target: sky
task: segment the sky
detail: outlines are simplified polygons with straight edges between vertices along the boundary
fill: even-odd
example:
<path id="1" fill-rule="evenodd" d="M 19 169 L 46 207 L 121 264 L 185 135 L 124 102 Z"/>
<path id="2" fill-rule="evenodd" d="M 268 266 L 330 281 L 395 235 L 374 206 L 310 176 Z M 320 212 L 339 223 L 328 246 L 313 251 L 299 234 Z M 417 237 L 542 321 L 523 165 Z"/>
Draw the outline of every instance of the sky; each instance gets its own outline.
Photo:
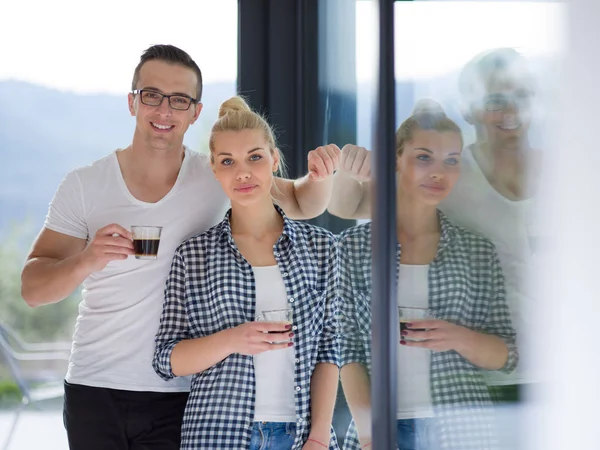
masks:
<path id="1" fill-rule="evenodd" d="M 100 2 L 89 2 L 78 0 L 6 0 L 2 2 L 0 33 L 0 79 L 17 79 L 55 88 L 83 93 L 96 92 L 119 94 L 128 92 L 133 72 L 143 50 L 154 44 L 173 44 L 187 51 L 201 68 L 205 82 L 235 80 L 237 73 L 237 0 L 173 0 L 169 2 L 150 0 L 104 0 Z"/>
<path id="2" fill-rule="evenodd" d="M 76 0 L 27 0 L 9 1 L 2 4 L 3 21 L 0 32 L 0 79 L 18 79 L 58 89 L 85 93 L 94 92 L 122 94 L 129 90 L 133 71 L 143 50 L 153 44 L 170 43 L 185 49 L 200 65 L 206 83 L 217 81 L 234 81 L 237 73 L 237 0 L 177 0 L 177 10 L 155 0 L 109 0 L 93 3 Z M 426 77 L 456 69 L 480 50 L 501 46 L 515 46 L 527 54 L 546 54 L 558 52 L 564 44 L 564 5 L 557 3 L 533 2 L 492 2 L 423 1 L 419 2 L 399 2 L 395 4 L 396 72 L 398 78 Z M 372 1 L 358 1 L 357 6 L 357 78 L 359 82 L 373 80 L 376 63 L 376 33 Z"/>
<path id="3" fill-rule="evenodd" d="M 479 52 L 488 49 L 500 47 L 515 47 L 527 56 L 554 55 L 561 53 L 566 44 L 565 37 L 566 5 L 557 2 L 447 1 L 414 1 L 410 2 L 396 2 L 394 6 L 395 56 L 395 71 L 397 79 L 428 78 L 458 69 Z M 372 68 L 377 66 L 376 51 L 377 33 L 372 32 L 376 23 L 376 12 L 371 1 L 357 2 L 357 62 L 357 80 L 362 81 L 373 80 L 376 75 Z"/>

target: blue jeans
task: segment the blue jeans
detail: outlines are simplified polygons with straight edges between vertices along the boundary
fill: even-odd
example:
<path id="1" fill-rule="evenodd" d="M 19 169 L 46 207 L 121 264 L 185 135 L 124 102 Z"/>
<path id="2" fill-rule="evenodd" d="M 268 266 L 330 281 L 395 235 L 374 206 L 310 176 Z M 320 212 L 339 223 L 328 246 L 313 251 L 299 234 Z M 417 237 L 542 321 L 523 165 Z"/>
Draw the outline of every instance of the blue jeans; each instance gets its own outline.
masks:
<path id="1" fill-rule="evenodd" d="M 255 422 L 252 430 L 251 441 L 249 450 L 289 450 L 292 448 L 296 434 L 296 427 L 295 423 L 277 422 Z"/>
<path id="2" fill-rule="evenodd" d="M 403 419 L 397 421 L 397 440 L 398 450 L 438 450 L 439 446 L 437 442 L 437 435 L 433 419 Z"/>

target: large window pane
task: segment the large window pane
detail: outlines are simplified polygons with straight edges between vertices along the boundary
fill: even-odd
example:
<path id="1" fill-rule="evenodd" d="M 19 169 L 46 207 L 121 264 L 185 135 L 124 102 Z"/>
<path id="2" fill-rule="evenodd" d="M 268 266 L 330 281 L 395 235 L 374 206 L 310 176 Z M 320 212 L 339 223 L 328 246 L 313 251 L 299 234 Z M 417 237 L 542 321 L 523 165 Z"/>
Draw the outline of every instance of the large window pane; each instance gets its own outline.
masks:
<path id="1" fill-rule="evenodd" d="M 220 103 L 236 93 L 237 53 L 237 4 L 236 0 L 177 2 L 178 10 L 165 14 L 165 4 L 153 1 L 105 2 L 91 5 L 64 0 L 51 3 L 32 1 L 11 2 L 3 6 L 0 39 L 6 43 L 0 53 L 3 62 L 0 66 L 0 152 L 3 162 L 0 166 L 0 254 L 2 261 L 0 280 L 0 322 L 10 326 L 12 335 L 6 341 L 18 352 L 15 366 L 26 383 L 38 383 L 62 379 L 66 370 L 66 358 L 80 296 L 76 293 L 58 304 L 30 309 L 20 297 L 20 273 L 25 256 L 36 234 L 43 224 L 49 202 L 63 176 L 72 169 L 92 162 L 130 144 L 135 124 L 127 109 L 127 94 L 130 90 L 133 72 L 143 51 L 153 44 L 172 44 L 188 52 L 202 69 L 204 82 L 203 100 L 204 108 L 199 119 L 188 131 L 184 143 L 193 150 L 207 151 L 208 130 L 216 118 Z M 61 397 L 41 403 L 43 412 L 26 409 L 14 429 L 11 450 L 38 448 L 62 450 L 67 448 L 65 432 L 62 424 Z M 0 360 L 0 445 L 9 432 L 20 397 L 15 379 L 6 360 Z M 34 352 L 19 345 L 19 341 L 53 343 L 60 355 L 44 350 L 32 360 Z"/>
<path id="2" fill-rule="evenodd" d="M 557 2 L 415 1 L 395 3 L 395 35 L 397 158 L 397 236 L 400 243 L 398 258 L 398 306 L 427 309 L 426 313 L 438 322 L 429 323 L 429 344 L 398 346 L 398 406 L 399 438 L 410 437 L 410 429 L 433 430 L 430 435 L 458 448 L 489 448 L 498 439 L 500 448 L 521 449 L 530 397 L 545 377 L 536 370 L 538 358 L 533 353 L 536 308 L 543 300 L 537 285 L 539 266 L 551 233 L 539 214 L 547 206 L 548 174 L 545 166 L 553 157 L 552 126 L 557 124 L 556 102 L 564 41 L 565 4 Z M 377 15 L 370 2 L 356 2 L 357 65 L 358 99 L 358 145 L 371 148 L 374 131 L 371 114 L 376 94 L 369 86 L 369 69 L 377 66 L 376 53 L 371 50 L 377 39 L 373 22 Z M 462 345 L 469 336 L 479 340 L 491 337 L 481 350 L 470 353 Z M 458 343 L 446 345 L 434 342 L 439 333 L 454 333 Z M 436 228 L 427 228 L 437 222 L 426 219 L 433 204 L 439 211 Z M 359 295 L 353 292 L 352 306 L 360 303 Z M 411 321 L 416 320 L 415 311 L 409 311 Z M 514 370 L 518 349 L 521 357 Z M 359 320 L 370 317 L 366 310 Z"/>

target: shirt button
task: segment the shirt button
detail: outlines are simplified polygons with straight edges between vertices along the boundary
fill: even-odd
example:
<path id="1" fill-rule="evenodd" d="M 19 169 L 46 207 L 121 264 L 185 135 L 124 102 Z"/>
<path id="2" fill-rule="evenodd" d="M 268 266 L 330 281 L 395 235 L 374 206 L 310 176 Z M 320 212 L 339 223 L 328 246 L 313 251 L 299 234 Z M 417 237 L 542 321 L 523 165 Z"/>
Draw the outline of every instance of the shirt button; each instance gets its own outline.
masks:
<path id="1" fill-rule="evenodd" d="M 293 330 L 297 330 L 297 326 L 294 325 L 292 328 Z"/>
<path id="2" fill-rule="evenodd" d="M 295 363 L 299 364 L 300 363 L 300 359 L 295 359 Z"/>
<path id="3" fill-rule="evenodd" d="M 275 256 L 278 257 L 280 256 L 280 253 L 279 252 L 275 252 Z"/>
<path id="4" fill-rule="evenodd" d="M 292 303 L 296 300 L 294 298 L 290 298 L 289 301 L 291 303 Z"/>
<path id="5" fill-rule="evenodd" d="M 298 419 L 298 423 L 301 423 L 299 424 L 303 423 L 303 419 L 299 418 L 301 419 Z"/>
<path id="6" fill-rule="evenodd" d="M 286 273 L 285 271 L 282 275 L 284 276 L 282 277 L 287 277 L 288 275 L 287 271 Z"/>
<path id="7" fill-rule="evenodd" d="M 296 386 L 296 391 L 300 391 L 302 389 L 298 386 Z"/>

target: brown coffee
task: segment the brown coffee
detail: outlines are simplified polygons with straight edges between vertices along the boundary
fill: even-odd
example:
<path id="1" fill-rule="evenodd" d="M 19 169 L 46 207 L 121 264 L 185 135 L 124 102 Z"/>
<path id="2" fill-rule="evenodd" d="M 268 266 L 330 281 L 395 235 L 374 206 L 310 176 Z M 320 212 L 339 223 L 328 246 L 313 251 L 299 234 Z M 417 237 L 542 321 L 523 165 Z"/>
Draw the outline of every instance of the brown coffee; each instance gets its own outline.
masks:
<path id="1" fill-rule="evenodd" d="M 156 257 L 158 252 L 160 239 L 135 239 L 133 240 L 135 255 L 136 257 L 151 256 Z"/>

